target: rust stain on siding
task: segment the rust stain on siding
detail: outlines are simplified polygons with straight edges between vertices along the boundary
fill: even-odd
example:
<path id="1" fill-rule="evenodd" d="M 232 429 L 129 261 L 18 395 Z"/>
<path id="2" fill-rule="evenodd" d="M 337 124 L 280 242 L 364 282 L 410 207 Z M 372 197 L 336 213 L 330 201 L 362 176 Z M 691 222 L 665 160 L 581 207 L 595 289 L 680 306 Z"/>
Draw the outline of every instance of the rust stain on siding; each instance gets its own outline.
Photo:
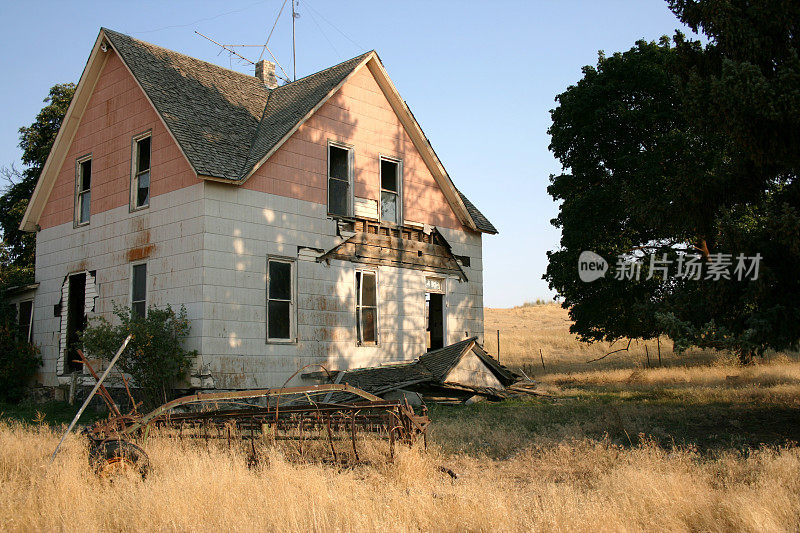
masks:
<path id="1" fill-rule="evenodd" d="M 127 258 L 128 262 L 139 261 L 148 258 L 156 247 L 150 241 L 150 229 L 142 229 L 142 223 L 137 221 L 138 231 L 135 242 L 135 246 L 129 249 L 127 253 Z"/>
<path id="2" fill-rule="evenodd" d="M 153 244 L 148 244 L 143 246 L 129 249 L 127 253 L 127 258 L 129 262 L 137 261 L 148 258 L 154 248 L 155 248 Z"/>

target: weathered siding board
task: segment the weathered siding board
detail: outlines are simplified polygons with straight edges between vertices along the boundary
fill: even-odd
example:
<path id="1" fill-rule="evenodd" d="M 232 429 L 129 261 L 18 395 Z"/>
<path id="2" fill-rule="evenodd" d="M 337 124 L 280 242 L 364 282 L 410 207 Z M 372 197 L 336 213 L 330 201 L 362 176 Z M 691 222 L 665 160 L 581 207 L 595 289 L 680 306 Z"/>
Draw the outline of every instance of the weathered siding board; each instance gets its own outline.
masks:
<path id="1" fill-rule="evenodd" d="M 443 381 L 446 383 L 452 383 L 475 387 L 486 387 L 500 389 L 504 388 L 502 384 L 479 358 L 478 358 L 472 350 L 463 355 L 461 359 L 446 376 Z"/>
<path id="2" fill-rule="evenodd" d="M 152 154 L 151 197 L 200 183 L 136 82 L 114 51 L 110 52 L 89 102 L 39 221 L 40 228 L 49 228 L 73 221 L 76 158 L 92 153 L 91 216 L 129 204 L 132 144 L 132 136 L 152 130 Z"/>
<path id="3" fill-rule="evenodd" d="M 42 230 L 37 235 L 36 278 L 40 285 L 36 292 L 34 316 L 34 340 L 41 349 L 44 365 L 39 374 L 42 383 L 52 386 L 64 381 L 59 375 L 63 372 L 64 362 L 59 356 L 66 339 L 62 337 L 61 316 L 54 316 L 53 308 L 63 298 L 62 311 L 66 312 L 68 292 L 65 276 L 79 272 L 96 270 L 97 297 L 94 302 L 95 314 L 112 320 L 113 303 L 129 306 L 131 265 L 128 256 L 129 250 L 141 247 L 145 238 L 152 247 L 144 260 L 148 263 L 147 303 L 163 307 L 169 303 L 176 309 L 185 304 L 192 323 L 192 336 L 188 343 L 189 348 L 200 348 L 199 333 L 202 329 L 201 273 L 204 218 L 192 215 L 202 209 L 202 184 L 153 197 L 148 209 L 131 214 L 127 205 L 93 215 L 90 225 L 75 229 L 70 222 Z M 112 252 L 94 255 L 90 244 L 107 242 Z M 176 221 L 176 213 L 184 213 L 189 219 Z M 87 300 L 91 293 L 87 285 Z"/>
<path id="4" fill-rule="evenodd" d="M 325 362 L 330 368 L 351 368 L 413 358 L 425 352 L 426 344 L 425 321 L 425 272 L 403 268 L 361 265 L 333 259 L 328 265 L 307 260 L 306 248 L 329 249 L 344 241 L 336 235 L 336 223 L 326 218 L 325 207 L 313 202 L 288 199 L 242 188 L 234 189 L 210 182 L 205 188 L 207 209 L 220 216 L 209 220 L 207 246 L 204 252 L 203 336 L 202 349 L 217 388 L 238 388 L 248 386 L 279 386 L 302 365 Z M 269 254 L 296 259 L 297 293 L 295 314 L 298 342 L 287 344 L 266 343 L 266 260 Z M 379 282 L 379 346 L 357 346 L 355 334 L 355 272 L 357 268 L 377 270 Z M 306 224 L 304 231 L 284 230 L 270 221 L 317 220 L 316 224 Z M 236 356 L 247 362 L 248 372 L 240 373 Z M 253 212 L 265 220 L 259 224 L 251 223 Z M 463 284 L 453 278 L 447 282 L 455 288 Z M 437 251 L 441 247 L 415 243 Z"/>
<path id="5" fill-rule="evenodd" d="M 354 199 L 354 216 L 377 220 L 379 218 L 378 205 L 378 199 L 363 198 L 356 196 Z"/>

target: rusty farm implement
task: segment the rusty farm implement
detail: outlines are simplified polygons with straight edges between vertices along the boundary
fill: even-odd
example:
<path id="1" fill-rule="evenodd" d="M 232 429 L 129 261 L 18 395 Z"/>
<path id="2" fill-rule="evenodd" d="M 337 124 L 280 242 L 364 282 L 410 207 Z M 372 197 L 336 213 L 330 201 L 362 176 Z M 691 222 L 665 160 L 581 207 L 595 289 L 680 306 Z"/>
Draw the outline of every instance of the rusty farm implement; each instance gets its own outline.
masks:
<path id="1" fill-rule="evenodd" d="M 429 419 L 424 405 L 419 415 L 406 401 L 388 401 L 346 384 L 328 384 L 241 391 L 197 393 L 174 399 L 146 414 L 140 414 L 125 382 L 133 407 L 130 413 L 122 414 L 102 382 L 126 345 L 127 339 L 102 376 L 98 376 L 83 356 L 79 354 L 84 364 L 96 380 L 95 386 L 61 440 L 70 432 L 93 395 L 97 395 L 108 405 L 109 417 L 83 430 L 90 442 L 90 462 L 98 473 L 109 473 L 119 468 L 134 468 L 145 476 L 150 465 L 147 455 L 140 446 L 153 434 L 180 439 L 215 440 L 229 446 L 240 441 L 249 444 L 252 460 L 256 460 L 256 443 L 290 444 L 293 452 L 301 457 L 313 450 L 327 454 L 328 460 L 336 463 L 359 461 L 363 450 L 358 449 L 365 441 L 360 437 L 371 436 L 388 442 L 388 454 L 393 457 L 395 443 L 412 444 L 420 438 L 425 442 Z"/>

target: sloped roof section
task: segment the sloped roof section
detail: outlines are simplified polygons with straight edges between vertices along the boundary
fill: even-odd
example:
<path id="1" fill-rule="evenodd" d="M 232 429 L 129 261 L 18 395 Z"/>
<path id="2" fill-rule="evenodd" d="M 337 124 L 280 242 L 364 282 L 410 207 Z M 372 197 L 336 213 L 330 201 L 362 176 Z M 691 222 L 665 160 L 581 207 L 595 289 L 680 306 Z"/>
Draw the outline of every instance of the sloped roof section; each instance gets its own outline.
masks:
<path id="1" fill-rule="evenodd" d="M 497 234 L 498 230 L 493 225 L 478 209 L 461 191 L 457 189 L 458 193 L 466 208 L 470 216 L 473 220 L 478 230 L 492 234 Z"/>
<path id="2" fill-rule="evenodd" d="M 422 382 L 435 381 L 435 378 L 431 372 L 417 361 L 415 362 L 369 368 L 357 369 L 346 371 L 341 381 L 366 391 L 375 391 L 382 393 L 388 390 L 410 386 Z"/>
<path id="3" fill-rule="evenodd" d="M 246 176 L 260 160 L 264 157 L 305 117 L 372 52 L 368 52 L 354 58 L 324 70 L 279 87 L 272 90 L 260 125 L 241 176 Z"/>
<path id="4" fill-rule="evenodd" d="M 156 46 L 104 28 L 104 32 L 114 48 L 140 84 L 198 174 L 221 178 L 236 179 L 244 165 L 267 103 L 270 90 L 257 78 L 236 72 L 163 48 Z"/>
<path id="5" fill-rule="evenodd" d="M 100 39 L 104 35 L 136 79 L 182 150 L 190 164 L 199 176 L 241 183 L 320 105 L 329 97 L 360 64 L 381 63 L 373 50 L 324 70 L 271 90 L 258 78 L 230 70 L 145 42 L 102 27 Z M 469 217 L 479 231 L 497 233 L 496 229 L 464 195 L 457 191 L 467 211 L 459 217 Z M 446 186 L 452 187 L 449 177 L 445 177 Z M 386 77 L 392 91 L 397 91 Z M 381 65 L 379 71 L 385 73 Z"/>
<path id="6" fill-rule="evenodd" d="M 367 368 L 363 368 L 340 371 L 342 375 L 337 377 L 337 382 L 346 383 L 377 395 L 393 390 L 421 385 L 445 385 L 445 379 L 470 349 L 497 378 L 504 387 L 516 381 L 519 377 L 492 358 L 477 342 L 477 337 L 472 337 L 427 353 L 410 362 Z M 311 373 L 304 376 L 318 378 L 323 377 L 318 373 Z"/>
<path id="7" fill-rule="evenodd" d="M 471 337 L 456 343 L 427 353 L 419 357 L 419 362 L 430 371 L 437 381 L 443 382 L 446 376 L 458 362 L 464 353 L 473 343 L 477 341 L 477 337 Z"/>

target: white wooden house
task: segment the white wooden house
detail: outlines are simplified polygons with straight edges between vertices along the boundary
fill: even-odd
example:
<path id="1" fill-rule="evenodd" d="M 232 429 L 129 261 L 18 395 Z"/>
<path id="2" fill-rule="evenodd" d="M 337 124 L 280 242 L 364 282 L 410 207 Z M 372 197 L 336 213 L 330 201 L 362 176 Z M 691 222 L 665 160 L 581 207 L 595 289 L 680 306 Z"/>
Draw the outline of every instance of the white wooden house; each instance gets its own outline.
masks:
<path id="1" fill-rule="evenodd" d="M 279 87 L 271 63 L 259 62 L 255 77 L 241 74 L 102 28 L 93 47 L 76 92 L 23 219 L 22 229 L 36 232 L 36 281 L 32 333 L 45 361 L 39 380 L 48 387 L 66 383 L 79 367 L 70 361 L 69 344 L 92 316 L 111 317 L 112 301 L 144 313 L 148 306 L 185 305 L 193 325 L 188 345 L 201 353 L 190 378 L 192 387 L 235 389 L 278 386 L 307 363 L 323 363 L 330 369 L 344 370 L 415 358 L 431 349 L 483 334 L 482 235 L 497 231 L 453 183 L 374 51 Z"/>

